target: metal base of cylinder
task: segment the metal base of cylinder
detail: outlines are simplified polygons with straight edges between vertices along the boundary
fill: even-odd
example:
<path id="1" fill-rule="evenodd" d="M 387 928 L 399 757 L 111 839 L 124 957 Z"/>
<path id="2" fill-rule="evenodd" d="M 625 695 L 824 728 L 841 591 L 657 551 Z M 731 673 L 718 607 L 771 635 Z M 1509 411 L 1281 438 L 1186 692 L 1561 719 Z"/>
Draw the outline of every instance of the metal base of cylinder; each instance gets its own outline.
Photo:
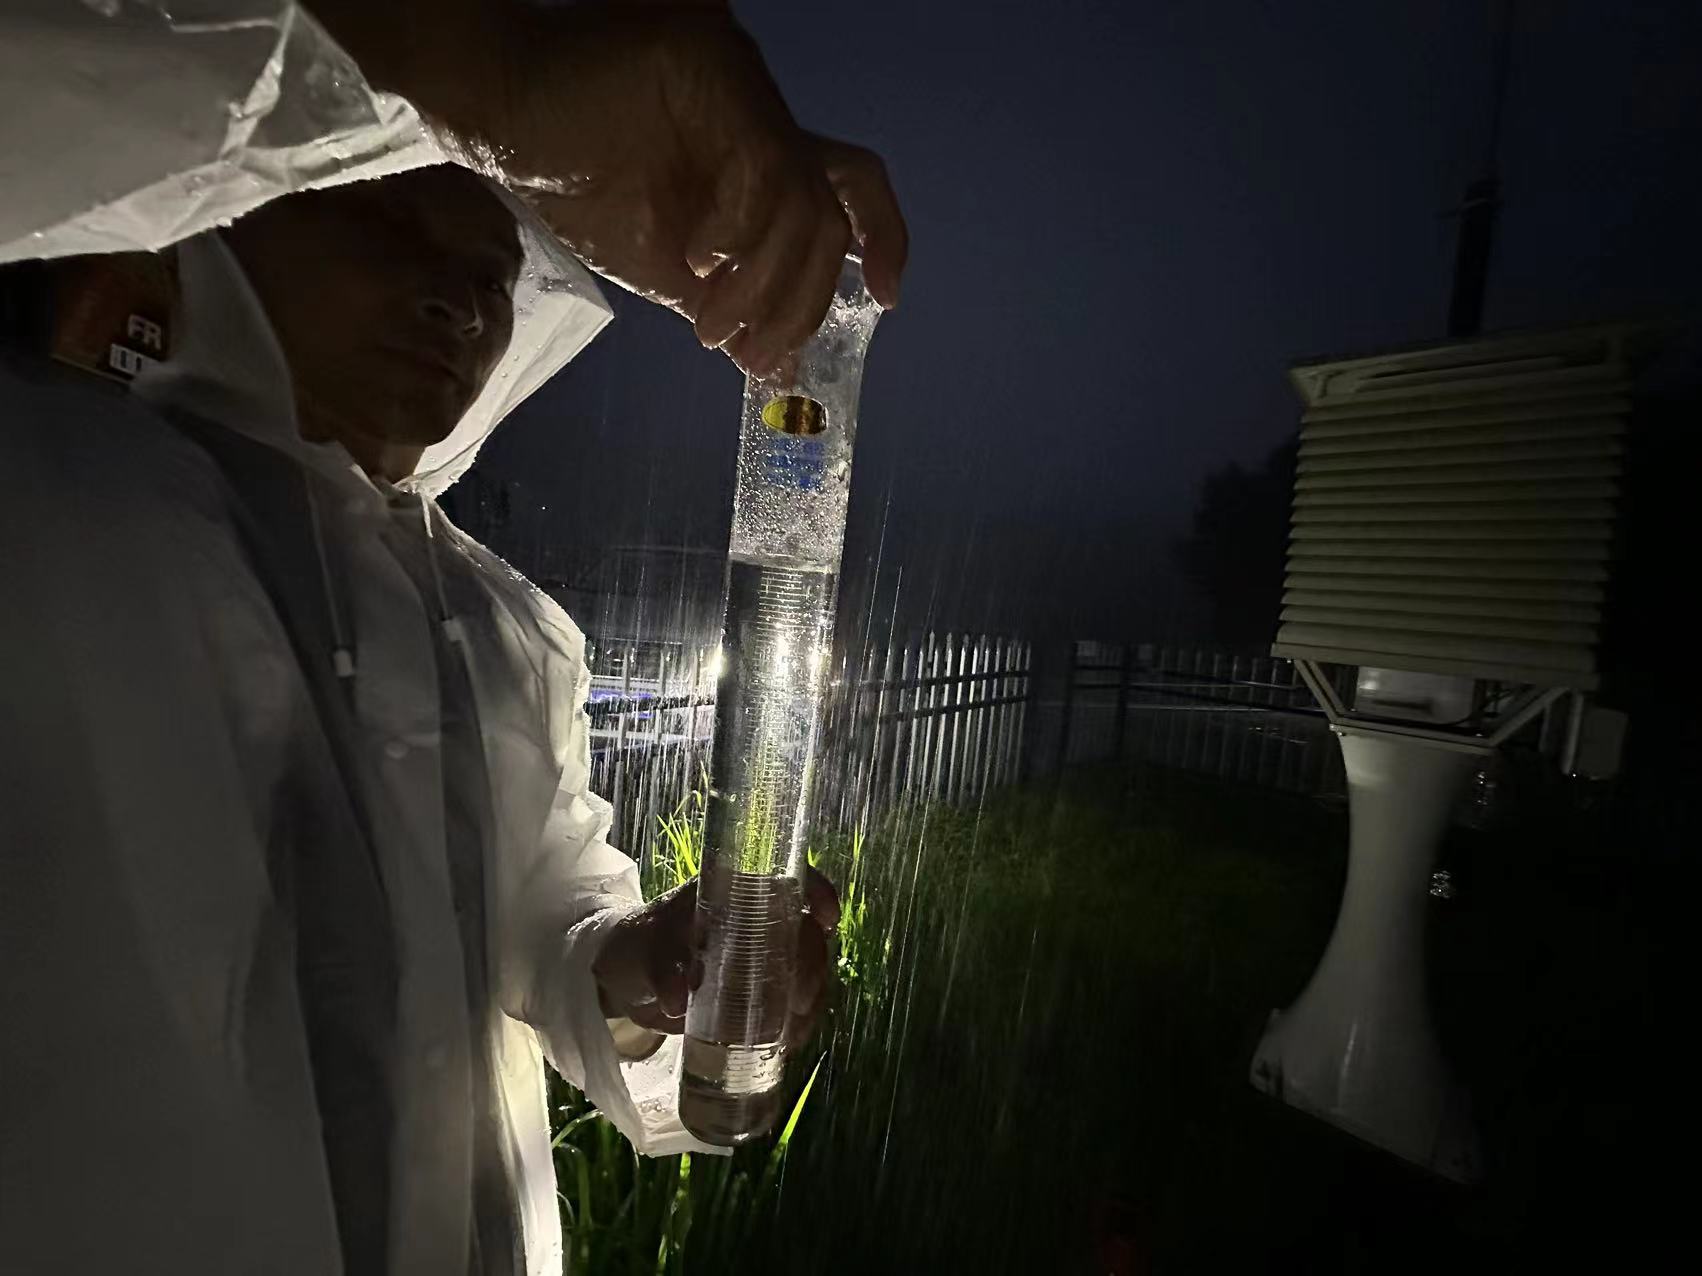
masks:
<path id="1" fill-rule="evenodd" d="M 685 1128 L 702 1142 L 718 1147 L 737 1148 L 772 1132 L 780 1115 L 784 1093 L 780 1085 L 756 1093 L 734 1094 L 686 1078 L 682 1084 L 679 1105 L 680 1119 Z"/>
<path id="2" fill-rule="evenodd" d="M 1478 1140 L 1461 1092 L 1440 1051 L 1428 1002 L 1424 934 L 1430 874 L 1455 801 L 1481 758 L 1470 752 L 1347 728 L 1340 733 L 1349 791 L 1351 829 L 1348 874 L 1337 922 L 1321 962 L 1301 995 L 1286 1011 L 1274 1012 L 1252 1063 L 1251 1081 L 1264 1092 L 1442 1177 L 1466 1183 L 1479 1176 Z"/>

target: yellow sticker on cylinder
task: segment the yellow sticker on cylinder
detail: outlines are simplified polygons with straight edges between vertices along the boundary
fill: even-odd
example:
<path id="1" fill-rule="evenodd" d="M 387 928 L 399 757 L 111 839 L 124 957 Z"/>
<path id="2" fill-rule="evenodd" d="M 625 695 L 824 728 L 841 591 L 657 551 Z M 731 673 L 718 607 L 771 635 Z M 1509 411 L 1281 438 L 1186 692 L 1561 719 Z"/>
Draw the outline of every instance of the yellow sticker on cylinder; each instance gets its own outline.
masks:
<path id="1" fill-rule="evenodd" d="M 790 435 L 809 436 L 820 434 L 826 429 L 826 413 L 822 403 L 803 395 L 783 395 L 772 400 L 762 409 L 761 420 L 771 428 Z"/>

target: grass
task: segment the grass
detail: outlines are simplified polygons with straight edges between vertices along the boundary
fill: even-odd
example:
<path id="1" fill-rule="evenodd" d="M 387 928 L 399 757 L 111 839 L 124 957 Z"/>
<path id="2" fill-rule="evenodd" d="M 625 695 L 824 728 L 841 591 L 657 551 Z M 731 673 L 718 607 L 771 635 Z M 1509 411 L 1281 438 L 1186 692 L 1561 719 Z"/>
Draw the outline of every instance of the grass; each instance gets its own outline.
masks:
<path id="1" fill-rule="evenodd" d="M 558 1152 L 565 1218 L 579 1271 L 864 1270 L 860 1252 L 874 1265 L 976 1262 L 986 1270 L 1025 1270 L 1056 1257 L 1060 1227 L 1088 1245 L 1096 1203 L 1080 1192 L 1079 1172 L 1098 1159 L 1100 1138 L 1081 1148 L 1069 1123 L 1044 1117 L 1050 1089 L 1076 1096 L 1116 1085 L 1090 1063 L 1113 1025 L 1096 1022 L 1116 982 L 1148 971 L 1145 986 L 1168 987 L 1179 972 L 1202 973 L 1206 990 L 1239 976 L 1211 938 L 1253 899 L 1273 900 L 1272 870 L 1243 862 L 1217 866 L 1204 893 L 1195 839 L 1185 827 L 1133 825 L 1130 812 L 1043 789 L 1001 798 L 978 813 L 907 807 L 877 829 L 827 842 L 811 855 L 841 888 L 840 993 L 817 1049 L 794 1061 L 800 1098 L 776 1144 L 723 1158 L 652 1162 L 621 1156 L 620 1140 L 569 1093 L 558 1097 L 566 1132 Z M 650 890 L 667 889 L 696 870 L 703 806 L 694 794 L 665 822 L 644 873 Z M 1157 908 L 1170 928 L 1129 925 Z M 1185 856 L 1196 874 L 1190 884 L 1175 869 Z"/>
<path id="2" fill-rule="evenodd" d="M 1284 853 L 1311 849 L 1305 830 L 1329 818 L 1300 809 L 1290 847 L 1199 827 L 1223 812 L 1209 794 L 1183 790 L 1142 798 L 1124 792 L 1124 777 L 1082 776 L 1063 792 L 1042 788 L 1005 796 L 979 811 L 918 810 L 885 831 L 892 854 L 870 886 L 871 909 L 887 923 L 889 1002 L 849 1008 L 831 1040 L 827 1095 L 791 1170 L 791 1190 L 808 1201 L 780 1219 L 763 1270 L 917 1270 L 1036 1271 L 1089 1270 L 1110 1218 L 1138 1200 L 1154 1211 L 1197 1139 L 1176 1117 L 1204 1083 L 1200 1065 L 1212 1059 L 1211 1084 L 1246 1068 L 1245 1013 L 1224 1022 L 1194 1013 L 1202 999 L 1251 1007 L 1255 1025 L 1273 1004 L 1283 973 L 1270 954 L 1284 952 L 1301 975 L 1310 958 L 1308 926 L 1327 925 L 1329 901 L 1311 901 L 1318 858 Z"/>
<path id="3" fill-rule="evenodd" d="M 844 985 L 814 1049 L 794 1060 L 796 1105 L 778 1141 L 728 1157 L 640 1163 L 599 1120 L 573 1125 L 557 1154 L 578 1271 L 703 1273 L 1389 1271 L 1459 1264 L 1516 1266 L 1551 1243 L 1579 1253 L 1589 1240 L 1647 1242 L 1652 1226 L 1616 1227 L 1641 1199 L 1677 1201 L 1678 1187 L 1651 1170 L 1661 1122 L 1647 1083 L 1664 1051 L 1605 1052 L 1602 1041 L 1660 1041 L 1664 1006 L 1681 1006 L 1676 962 L 1661 967 L 1656 943 L 1685 897 L 1625 879 L 1579 826 L 1456 837 L 1449 850 L 1463 896 L 1435 913 L 1438 1011 L 1460 1067 L 1480 1096 L 1492 1179 L 1471 1193 L 1435 1183 L 1253 1092 L 1245 1071 L 1268 1011 L 1293 999 L 1317 960 L 1335 913 L 1347 831 L 1340 811 L 1166 773 L 1080 772 L 1061 783 L 1008 792 L 975 811 L 907 807 L 864 836 L 824 842 L 817 858 L 840 885 L 846 925 L 837 954 Z M 679 875 L 683 842 L 663 833 L 656 883 Z"/>
<path id="4" fill-rule="evenodd" d="M 820 1047 L 807 1050 L 789 1064 L 794 1078 L 804 1073 L 791 1111 L 770 1146 L 745 1149 L 731 1157 L 641 1158 L 580 1092 L 552 1073 L 550 1101 L 559 1121 L 552 1141 L 569 1266 L 572 1271 L 670 1274 L 686 1272 L 689 1253 L 697 1257 L 693 1266 L 726 1271 L 736 1266 L 746 1238 L 761 1227 L 775 1206 L 791 1143 L 815 1086 L 822 1062 Z M 661 818 L 655 839 L 639 865 L 647 899 L 692 880 L 701 868 L 706 800 L 702 788 L 688 793 L 668 816 Z M 869 989 L 863 932 L 868 908 L 858 900 L 862 884 L 862 836 L 851 838 L 850 869 L 840 880 L 844 906 L 838 934 L 838 964 L 845 987 Z M 821 854 L 811 851 L 811 863 L 819 863 Z"/>

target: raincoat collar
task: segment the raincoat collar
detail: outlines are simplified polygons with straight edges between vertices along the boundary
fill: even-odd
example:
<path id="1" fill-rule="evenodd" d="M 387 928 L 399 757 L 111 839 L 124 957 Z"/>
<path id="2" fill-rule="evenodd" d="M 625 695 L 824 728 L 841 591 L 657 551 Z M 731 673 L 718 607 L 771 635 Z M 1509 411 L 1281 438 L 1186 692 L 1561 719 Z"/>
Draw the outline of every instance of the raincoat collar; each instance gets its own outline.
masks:
<path id="1" fill-rule="evenodd" d="M 383 495 L 340 444 L 307 441 L 299 433 L 290 373 L 273 328 L 234 254 L 215 232 L 208 232 L 177 244 L 181 320 L 170 359 L 143 371 L 132 385 L 132 394 L 156 406 L 179 411 L 230 429 L 299 459 L 304 464 L 382 499 Z"/>

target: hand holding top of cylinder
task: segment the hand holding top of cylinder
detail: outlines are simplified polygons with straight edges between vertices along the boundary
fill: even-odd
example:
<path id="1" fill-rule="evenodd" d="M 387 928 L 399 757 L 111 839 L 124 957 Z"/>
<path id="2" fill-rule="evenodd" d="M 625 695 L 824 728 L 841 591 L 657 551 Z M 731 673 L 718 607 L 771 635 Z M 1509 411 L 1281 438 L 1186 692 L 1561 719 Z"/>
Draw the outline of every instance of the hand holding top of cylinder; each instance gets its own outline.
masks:
<path id="1" fill-rule="evenodd" d="M 417 0 L 400 24 L 393 8 L 360 0 L 315 0 L 312 12 L 354 56 L 373 85 L 404 95 L 469 157 L 528 200 L 586 263 L 623 287 L 688 316 L 705 346 L 723 349 L 744 369 L 768 373 L 815 331 L 830 303 L 839 260 L 854 243 L 867 260 L 870 290 L 882 306 L 895 307 L 908 247 L 906 225 L 881 160 L 869 150 L 807 133 L 796 124 L 756 45 L 722 2 L 642 4 L 632 0 L 541 6 L 517 0 Z"/>

